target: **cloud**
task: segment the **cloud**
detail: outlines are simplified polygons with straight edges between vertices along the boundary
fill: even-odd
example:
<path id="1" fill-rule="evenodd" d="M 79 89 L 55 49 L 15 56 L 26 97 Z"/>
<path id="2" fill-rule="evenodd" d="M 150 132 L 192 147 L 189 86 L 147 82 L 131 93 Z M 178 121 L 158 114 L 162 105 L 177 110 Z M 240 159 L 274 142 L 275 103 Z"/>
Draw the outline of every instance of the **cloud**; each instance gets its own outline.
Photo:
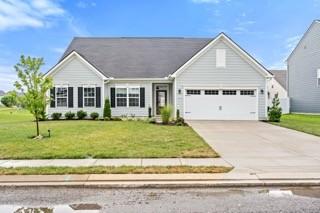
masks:
<path id="1" fill-rule="evenodd" d="M 288 57 L 297 45 L 300 40 L 302 36 L 303 35 L 297 35 L 290 37 L 286 39 L 285 40 L 283 44 L 283 50 L 281 55 L 281 59 L 273 63 L 270 67 L 270 69 L 286 69 L 286 61 Z"/>
<path id="2" fill-rule="evenodd" d="M 2 0 L 0 3 L 0 30 L 15 29 L 22 27 L 30 27 L 35 28 L 44 27 L 48 25 L 50 21 L 49 20 L 50 18 L 60 16 L 64 14 L 65 12 L 61 6 L 59 5 L 57 1 L 51 0 L 29 0 L 25 1 L 19 0 Z"/>
<path id="3" fill-rule="evenodd" d="M 252 20 L 246 20 L 244 21 L 239 21 L 237 22 L 237 26 L 234 27 L 233 30 L 236 34 L 251 33 L 255 33 L 253 32 L 252 32 L 248 29 L 252 26 L 250 25 L 254 25 L 256 22 Z"/>
<path id="4" fill-rule="evenodd" d="M 232 0 L 190 0 L 194 3 L 200 4 L 205 3 L 218 4 L 222 2 L 229 2 Z"/>
<path id="5" fill-rule="evenodd" d="M 78 7 L 84 9 L 90 7 L 95 7 L 96 5 L 96 3 L 94 2 L 83 1 L 79 1 L 76 5 Z"/>

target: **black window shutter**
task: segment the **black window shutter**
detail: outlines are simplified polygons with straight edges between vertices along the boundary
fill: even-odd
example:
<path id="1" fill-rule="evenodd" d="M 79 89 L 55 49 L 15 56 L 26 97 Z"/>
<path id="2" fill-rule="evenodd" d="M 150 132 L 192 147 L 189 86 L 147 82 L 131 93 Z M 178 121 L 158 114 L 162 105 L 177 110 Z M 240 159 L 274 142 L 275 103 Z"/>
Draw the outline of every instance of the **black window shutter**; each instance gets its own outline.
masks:
<path id="1" fill-rule="evenodd" d="M 81 108 L 83 107 L 83 87 L 78 87 L 78 107 Z"/>
<path id="2" fill-rule="evenodd" d="M 110 88 L 111 102 L 111 108 L 115 108 L 115 88 Z"/>
<path id="3" fill-rule="evenodd" d="M 68 106 L 69 108 L 73 108 L 73 87 L 68 87 Z"/>
<path id="4" fill-rule="evenodd" d="M 55 87 L 54 87 L 50 89 L 50 106 L 51 108 L 55 108 Z"/>
<path id="5" fill-rule="evenodd" d="M 101 107 L 101 87 L 96 87 L 96 107 L 99 108 Z"/>
<path id="6" fill-rule="evenodd" d="M 140 88 L 140 107 L 143 108 L 145 107 L 145 88 Z"/>

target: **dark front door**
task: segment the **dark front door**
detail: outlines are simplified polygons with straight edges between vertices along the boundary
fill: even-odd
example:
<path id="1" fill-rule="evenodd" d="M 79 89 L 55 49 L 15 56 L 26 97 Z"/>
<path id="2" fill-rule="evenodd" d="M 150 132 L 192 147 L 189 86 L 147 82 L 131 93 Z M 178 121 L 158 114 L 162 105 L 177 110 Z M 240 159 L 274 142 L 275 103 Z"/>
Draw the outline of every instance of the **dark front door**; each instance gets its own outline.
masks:
<path id="1" fill-rule="evenodd" d="M 156 93 L 156 109 L 157 115 L 159 115 L 161 111 L 161 109 L 167 105 L 167 91 L 165 90 L 157 90 Z"/>

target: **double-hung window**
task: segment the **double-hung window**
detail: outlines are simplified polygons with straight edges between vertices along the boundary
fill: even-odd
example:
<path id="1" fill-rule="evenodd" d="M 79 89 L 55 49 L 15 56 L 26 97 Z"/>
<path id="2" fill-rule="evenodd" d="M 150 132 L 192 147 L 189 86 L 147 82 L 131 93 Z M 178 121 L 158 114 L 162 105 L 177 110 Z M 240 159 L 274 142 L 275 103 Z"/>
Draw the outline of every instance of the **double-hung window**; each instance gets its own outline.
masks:
<path id="1" fill-rule="evenodd" d="M 66 86 L 57 86 L 56 89 L 56 99 L 57 107 L 67 107 L 68 99 L 68 87 Z"/>
<path id="2" fill-rule="evenodd" d="M 116 88 L 116 106 L 119 107 L 139 107 L 140 103 L 140 88 L 138 87 L 120 87 Z"/>
<path id="3" fill-rule="evenodd" d="M 129 92 L 129 106 L 132 107 L 139 107 L 139 102 L 140 102 L 139 98 L 140 94 L 140 89 L 138 88 L 128 88 Z"/>
<path id="4" fill-rule="evenodd" d="M 126 107 L 127 105 L 127 88 L 116 88 L 116 99 L 117 107 Z"/>
<path id="5" fill-rule="evenodd" d="M 89 86 L 85 87 L 84 85 L 83 89 L 83 93 L 84 105 L 86 107 L 94 107 L 95 105 L 95 87 L 87 87 Z"/>

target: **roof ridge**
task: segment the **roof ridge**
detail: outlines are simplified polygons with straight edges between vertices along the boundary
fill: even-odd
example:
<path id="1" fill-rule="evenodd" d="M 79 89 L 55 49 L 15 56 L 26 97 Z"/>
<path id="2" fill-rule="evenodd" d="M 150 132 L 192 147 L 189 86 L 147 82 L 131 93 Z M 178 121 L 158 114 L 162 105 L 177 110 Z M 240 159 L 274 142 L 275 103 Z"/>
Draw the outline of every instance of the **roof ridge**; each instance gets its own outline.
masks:
<path id="1" fill-rule="evenodd" d="M 79 37 L 75 36 L 77 37 L 73 37 L 73 39 L 213 39 L 209 37 L 173 37 L 175 36 L 171 37 L 170 36 L 166 37 L 160 37 L 162 36 L 156 37 L 152 36 L 150 37 L 146 36 L 136 37 L 132 36 L 125 37 L 127 36 L 111 37 L 98 37 L 100 36 L 94 37 Z"/>

